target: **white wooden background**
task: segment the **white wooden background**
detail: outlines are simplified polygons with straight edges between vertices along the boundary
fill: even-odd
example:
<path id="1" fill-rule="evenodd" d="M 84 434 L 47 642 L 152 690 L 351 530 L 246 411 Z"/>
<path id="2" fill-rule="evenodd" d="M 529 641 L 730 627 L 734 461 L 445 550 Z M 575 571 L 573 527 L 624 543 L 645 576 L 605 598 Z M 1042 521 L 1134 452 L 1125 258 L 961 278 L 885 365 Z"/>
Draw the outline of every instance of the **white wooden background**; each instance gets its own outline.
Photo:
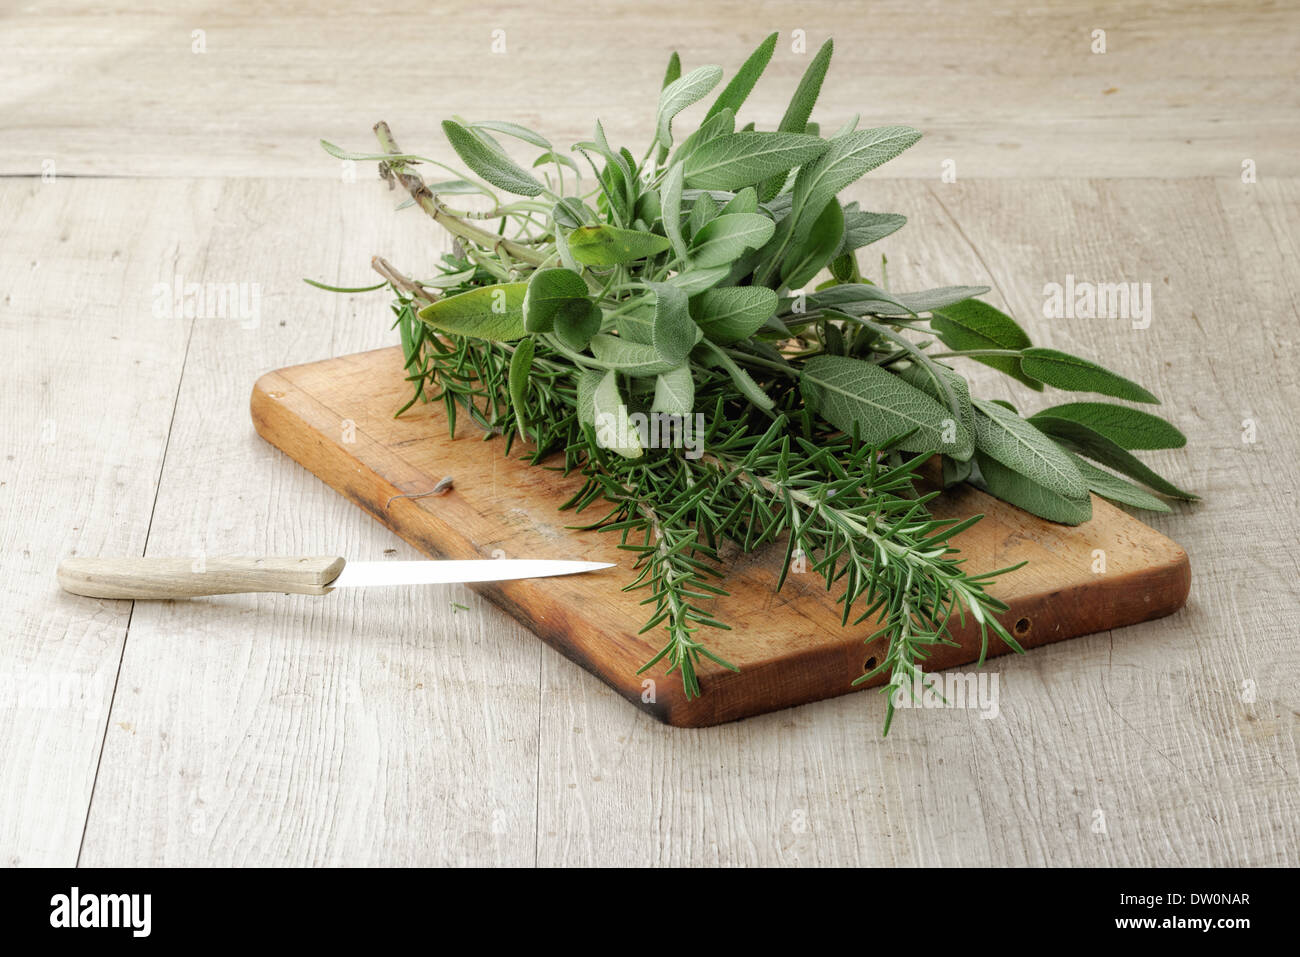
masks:
<path id="1" fill-rule="evenodd" d="M 0 16 L 0 437 L 0 862 L 7 865 L 204 864 L 1300 864 L 1300 669 L 1296 470 L 1299 460 L 1296 263 L 1300 255 L 1300 16 L 1286 3 L 1078 4 L 743 3 L 433 5 L 415 14 L 391 4 L 154 3 L 114 9 L 70 1 L 8 6 Z M 351 184 L 315 139 L 370 150 L 369 125 L 388 118 L 406 148 L 449 156 L 436 122 L 450 113 L 525 121 L 564 143 L 586 135 L 598 114 L 614 140 L 642 144 L 667 53 L 733 68 L 769 29 L 785 38 L 749 113 L 772 124 L 808 57 L 790 51 L 791 30 L 806 29 L 811 50 L 833 29 L 838 48 L 820 119 L 913 123 L 928 134 L 917 147 L 855 189 L 868 208 L 907 213 L 910 226 L 883 243 L 895 288 L 984 281 L 1041 343 L 1090 354 L 1154 388 L 1191 442 L 1152 461 L 1206 500 L 1150 522 L 1188 548 L 1195 573 L 1188 607 L 1172 618 L 992 662 L 1003 683 L 998 720 L 954 710 L 903 714 L 882 742 L 880 697 L 857 694 L 702 732 L 657 725 L 466 588 L 135 604 L 74 598 L 56 590 L 53 568 L 67 554 L 340 553 L 352 558 L 415 557 L 413 551 L 253 434 L 246 398 L 262 371 L 391 343 L 382 296 L 333 296 L 307 288 L 300 277 L 364 284 L 375 252 L 420 271 L 442 242 L 414 210 L 399 214 L 366 165 Z M 1154 322 L 1041 319 L 1042 285 L 1077 279 L 1152 283 Z M 154 317 L 154 284 L 184 281 L 257 283 L 261 322 Z M 1013 396 L 995 376 L 979 376 L 987 396 Z M 1254 160 L 1259 181 L 1242 183 L 1242 161 Z M 493 30 L 505 30 L 506 53 L 492 54 Z M 1096 29 L 1106 30 L 1106 53 L 1090 52 Z"/>

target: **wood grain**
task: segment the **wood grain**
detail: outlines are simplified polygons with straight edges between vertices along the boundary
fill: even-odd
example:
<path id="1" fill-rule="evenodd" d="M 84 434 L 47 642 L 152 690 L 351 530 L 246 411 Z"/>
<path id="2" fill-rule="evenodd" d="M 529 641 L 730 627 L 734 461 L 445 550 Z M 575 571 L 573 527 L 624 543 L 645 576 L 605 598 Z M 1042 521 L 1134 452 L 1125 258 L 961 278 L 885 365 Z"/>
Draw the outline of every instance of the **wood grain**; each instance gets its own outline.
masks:
<path id="1" fill-rule="evenodd" d="M 849 4 L 833 1 L 713 0 L 705 13 L 693 0 L 591 4 L 480 0 L 471 7 L 439 1 L 414 10 L 396 0 L 378 0 L 361 11 L 343 1 L 212 6 L 193 0 L 154 1 L 108 10 L 76 0 L 47 0 L 7 13 L 0 41 L 0 172 L 38 176 L 49 162 L 65 175 L 178 176 L 277 176 L 338 182 L 343 175 L 373 176 L 364 163 L 350 171 L 319 149 L 322 137 L 347 149 L 372 152 L 372 124 L 387 119 L 403 147 L 429 156 L 448 152 L 438 121 L 449 116 L 518 121 L 565 145 L 589 138 L 598 116 L 612 141 L 641 156 L 668 55 L 679 49 L 686 69 L 715 62 L 732 72 L 769 31 L 782 33 L 772 64 L 744 107 L 744 118 L 774 129 L 810 59 L 827 36 L 835 39 L 835 59 L 816 112 L 828 130 L 860 113 L 864 127 L 906 123 L 924 131 L 923 141 L 888 165 L 886 176 L 937 180 L 947 168 L 959 178 L 1236 176 L 1249 158 L 1265 176 L 1300 175 L 1300 95 L 1289 65 L 1300 59 L 1300 12 L 1293 4 L 1223 0 L 1149 3 L 1049 0 L 1029 6 L 911 0 Z M 707 102 L 683 114 L 682 123 L 697 123 Z M 1105 31 L 1105 53 L 1094 53 L 1097 30 Z"/>
<path id="2" fill-rule="evenodd" d="M 345 566 L 344 558 L 336 556 L 307 557 L 121 558 L 87 557 L 65 559 L 58 565 L 57 576 L 61 588 L 70 593 L 93 598 L 166 600 L 227 594 L 266 593 L 322 595 L 330 593 L 328 586 Z"/>
<path id="3" fill-rule="evenodd" d="M 723 554 L 728 595 L 705 606 L 733 630 L 708 634 L 708 646 L 738 668 L 735 672 L 710 661 L 699 668 L 703 696 L 693 700 L 661 668 L 641 676 L 638 669 L 658 652 L 660 634 L 638 634 L 645 617 L 641 593 L 620 590 L 632 578 L 625 555 L 610 536 L 567 529 L 576 519 L 556 510 L 583 486 L 580 475 L 562 476 L 512 457 L 496 463 L 501 450 L 478 435 L 448 439 L 445 413 L 436 402 L 395 419 L 408 390 L 400 348 L 390 348 L 267 373 L 252 390 L 251 413 L 260 434 L 424 553 L 452 559 L 502 557 L 623 561 L 622 576 L 610 571 L 563 579 L 471 585 L 648 713 L 679 727 L 703 727 L 846 693 L 886 650 L 882 641 L 862 645 L 877 627 L 872 621 L 845 629 L 834 597 L 815 574 L 794 572 L 781 592 L 776 591 L 785 549 L 778 544 L 753 555 Z M 1094 518 L 1075 528 L 1050 524 L 966 486 L 943 496 L 932 509 L 939 518 L 985 517 L 958 542 L 971 571 L 981 573 L 1025 562 L 1026 566 L 1001 578 L 990 591 L 1010 606 L 1000 620 L 1025 648 L 1169 615 L 1183 605 L 1190 583 L 1188 555 L 1174 543 L 1094 496 Z M 937 647 L 925 667 L 933 672 L 975 661 L 982 642 L 973 618 L 952 633 L 957 647 Z M 407 497 L 431 490 L 447 474 L 456 479 L 452 491 L 434 498 Z M 1010 650 L 994 635 L 988 652 L 995 656 Z M 856 689 L 878 686 L 889 678 L 883 673 Z"/>

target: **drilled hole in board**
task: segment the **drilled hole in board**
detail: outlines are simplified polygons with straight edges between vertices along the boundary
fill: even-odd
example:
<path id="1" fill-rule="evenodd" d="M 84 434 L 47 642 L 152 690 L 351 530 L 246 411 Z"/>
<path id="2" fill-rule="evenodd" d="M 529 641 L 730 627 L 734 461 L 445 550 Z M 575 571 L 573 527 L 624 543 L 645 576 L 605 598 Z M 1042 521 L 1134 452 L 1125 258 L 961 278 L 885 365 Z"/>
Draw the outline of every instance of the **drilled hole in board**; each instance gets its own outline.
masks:
<path id="1" fill-rule="evenodd" d="M 872 656 L 865 661 L 864 670 L 868 672 L 875 668 L 877 663 L 876 657 Z"/>
<path id="2" fill-rule="evenodd" d="M 1015 622 L 1014 630 L 1017 635 L 1024 635 L 1028 633 L 1031 627 L 1030 619 L 1022 617 Z"/>

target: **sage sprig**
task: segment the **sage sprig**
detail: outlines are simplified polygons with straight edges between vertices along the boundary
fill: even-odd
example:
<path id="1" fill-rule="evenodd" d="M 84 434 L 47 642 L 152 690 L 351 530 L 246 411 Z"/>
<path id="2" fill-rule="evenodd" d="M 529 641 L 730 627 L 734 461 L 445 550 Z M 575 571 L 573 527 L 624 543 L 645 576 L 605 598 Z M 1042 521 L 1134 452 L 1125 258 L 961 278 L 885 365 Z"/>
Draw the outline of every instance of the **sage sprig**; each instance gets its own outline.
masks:
<path id="1" fill-rule="evenodd" d="M 583 486 L 563 507 L 599 513 L 582 526 L 613 532 L 636 558 L 629 588 L 646 590 L 647 630 L 663 635 L 662 649 L 646 665 L 678 673 L 689 697 L 703 691 L 698 669 L 704 658 L 732 667 L 708 647 L 705 630 L 726 628 L 710 608 L 723 589 L 722 547 L 784 547 L 785 573 L 806 567 L 839 592 L 843 623 L 875 621 L 882 650 L 869 674 L 889 673 L 888 691 L 918 678 L 931 645 L 951 643 L 950 622 L 974 619 L 987 650 L 990 633 L 1011 649 L 1021 649 L 996 616 L 1007 609 L 986 588 L 1006 568 L 976 575 L 964 568 L 953 539 L 973 523 L 933 519 L 915 479 L 921 463 L 938 455 L 944 484 L 966 481 L 1043 518 L 1076 525 L 1091 518 L 1091 492 L 1131 507 L 1168 510 L 1165 498 L 1194 499 L 1136 458 L 1133 451 L 1181 447 L 1186 440 L 1174 426 L 1148 411 L 1096 400 L 1063 403 L 1024 418 L 1008 405 L 975 397 L 958 366 L 965 359 L 997 369 L 1035 392 L 1048 387 L 1152 405 L 1159 400 L 1142 386 L 1088 359 L 1040 347 L 1013 318 L 980 299 L 987 287 L 957 286 L 901 293 L 864 276 L 859 252 L 902 227 L 906 218 L 841 200 L 844 189 L 915 143 L 921 134 L 903 125 L 858 130 L 856 117 L 827 137 L 811 117 L 833 55 L 829 40 L 813 58 L 776 130 L 737 125 L 737 116 L 775 51 L 776 34 L 768 36 L 712 101 L 699 128 L 682 135 L 682 113 L 718 90 L 724 71 L 710 65 L 683 72 L 677 53 L 670 58 L 642 158 L 609 142 L 601 123 L 566 155 L 540 134 L 508 121 L 445 120 L 442 130 L 468 173 L 399 149 L 387 124 L 377 124 L 378 154 L 349 153 L 323 142 L 336 158 L 379 161 L 381 176 L 452 234 L 455 242 L 429 278 L 411 279 L 382 259 L 374 264 L 391 289 L 414 401 L 443 401 L 452 432 L 463 414 L 511 450 L 522 437 L 531 461 L 581 473 Z M 497 136 L 537 149 L 532 165 L 518 163 Z M 418 169 L 433 164 L 455 177 L 427 183 Z"/>

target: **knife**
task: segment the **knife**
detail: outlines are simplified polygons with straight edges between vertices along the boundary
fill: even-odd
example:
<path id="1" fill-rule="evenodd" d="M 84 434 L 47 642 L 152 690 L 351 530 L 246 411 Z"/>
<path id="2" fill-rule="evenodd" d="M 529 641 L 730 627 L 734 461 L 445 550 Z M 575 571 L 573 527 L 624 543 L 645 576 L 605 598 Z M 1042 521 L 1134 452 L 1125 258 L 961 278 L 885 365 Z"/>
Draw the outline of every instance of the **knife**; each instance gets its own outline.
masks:
<path id="1" fill-rule="evenodd" d="M 613 567 L 611 563 L 579 561 L 514 559 L 350 562 L 339 556 L 312 556 L 308 557 L 220 558 L 69 558 L 60 563 L 57 573 L 60 586 L 70 593 L 89 597 L 124 599 L 173 599 L 208 595 L 265 592 L 324 595 L 336 588 L 379 586 L 492 582 L 569 575 Z"/>

